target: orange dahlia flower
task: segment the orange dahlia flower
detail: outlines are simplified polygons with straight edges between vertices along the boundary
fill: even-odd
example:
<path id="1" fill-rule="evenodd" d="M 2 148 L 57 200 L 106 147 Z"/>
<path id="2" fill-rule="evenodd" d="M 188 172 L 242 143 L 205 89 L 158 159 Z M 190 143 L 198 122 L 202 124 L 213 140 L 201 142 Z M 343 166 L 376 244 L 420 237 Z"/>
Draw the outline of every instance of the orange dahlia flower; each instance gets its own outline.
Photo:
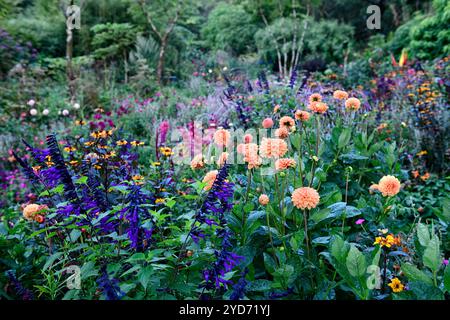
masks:
<path id="1" fill-rule="evenodd" d="M 192 160 L 190 164 L 191 168 L 194 170 L 199 169 L 204 167 L 205 165 L 204 159 L 202 154 L 197 154 Z"/>
<path id="2" fill-rule="evenodd" d="M 315 93 L 311 95 L 308 100 L 309 100 L 310 105 L 311 104 L 315 102 L 321 102 L 322 100 L 322 96 L 320 94 L 316 93 Z"/>
<path id="3" fill-rule="evenodd" d="M 204 188 L 205 191 L 207 191 L 211 189 L 217 176 L 218 172 L 217 170 L 213 170 L 213 171 L 208 172 L 205 176 L 202 181 L 204 183 L 206 183 L 206 185 Z"/>
<path id="4" fill-rule="evenodd" d="M 272 119 L 270 118 L 265 118 L 262 123 L 263 128 L 268 129 L 273 127 L 274 123 Z"/>
<path id="5" fill-rule="evenodd" d="M 296 162 L 294 159 L 290 158 L 282 158 L 275 161 L 275 167 L 277 171 L 289 169 L 287 168 L 295 168 L 296 166 Z"/>
<path id="6" fill-rule="evenodd" d="M 378 189 L 382 194 L 384 196 L 393 196 L 399 193 L 401 185 L 399 180 L 395 177 L 390 175 L 388 175 L 381 178 L 378 184 Z"/>
<path id="7" fill-rule="evenodd" d="M 292 117 L 288 116 L 282 116 L 279 122 L 280 127 L 285 127 L 290 128 L 294 126 L 295 126 L 295 121 Z"/>
<path id="8" fill-rule="evenodd" d="M 328 105 L 322 102 L 312 102 L 308 107 L 310 110 L 316 113 L 321 114 L 325 113 L 328 109 Z"/>
<path id="9" fill-rule="evenodd" d="M 318 204 L 320 200 L 320 197 L 318 193 L 315 189 L 308 187 L 302 187 L 297 189 L 296 188 L 292 194 L 291 198 L 294 205 L 295 206 L 299 209 L 311 209 L 315 208 Z"/>
<path id="10" fill-rule="evenodd" d="M 216 145 L 221 146 L 227 146 L 229 143 L 231 139 L 231 135 L 229 131 L 224 129 L 220 129 L 214 132 L 214 141 Z"/>
<path id="11" fill-rule="evenodd" d="M 261 194 L 258 200 L 261 205 L 266 206 L 269 202 L 269 198 L 266 194 L 262 194 L 262 196 Z"/>
<path id="12" fill-rule="evenodd" d="M 295 119 L 299 120 L 304 122 L 309 120 L 310 116 L 310 113 L 306 111 L 301 110 L 297 110 L 295 113 Z"/>
<path id="13" fill-rule="evenodd" d="M 353 98 L 348 98 L 345 102 L 345 106 L 347 110 L 355 111 L 359 109 L 361 104 L 360 100 L 356 98 L 352 97 Z"/>
<path id="14" fill-rule="evenodd" d="M 288 128 L 283 126 L 283 127 L 278 128 L 275 132 L 275 136 L 278 138 L 283 139 L 287 138 L 289 136 L 289 132 Z"/>
<path id="15" fill-rule="evenodd" d="M 336 90 L 335 92 L 334 90 L 333 97 L 336 99 L 340 100 L 344 100 L 348 99 L 348 93 L 346 91 L 340 90 Z"/>
<path id="16" fill-rule="evenodd" d="M 283 156 L 287 153 L 288 149 L 287 143 L 283 140 L 278 138 L 263 138 L 261 142 L 260 149 L 260 153 L 262 157 L 267 158 L 279 158 Z"/>

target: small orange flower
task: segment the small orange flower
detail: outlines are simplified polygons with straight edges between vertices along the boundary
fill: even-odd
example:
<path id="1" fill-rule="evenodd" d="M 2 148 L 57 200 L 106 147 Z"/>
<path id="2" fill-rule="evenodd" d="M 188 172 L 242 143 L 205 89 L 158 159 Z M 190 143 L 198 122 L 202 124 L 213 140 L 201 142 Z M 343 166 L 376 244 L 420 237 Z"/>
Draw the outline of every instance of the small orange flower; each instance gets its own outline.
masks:
<path id="1" fill-rule="evenodd" d="M 308 107 L 310 110 L 316 113 L 321 114 L 325 113 L 328 109 L 328 105 L 322 102 L 312 102 Z"/>
<path id="2" fill-rule="evenodd" d="M 296 188 L 292 194 L 291 198 L 294 205 L 295 206 L 299 209 L 311 209 L 315 208 L 318 204 L 320 200 L 320 197 L 318 193 L 315 189 L 308 187 L 302 187 L 297 189 Z"/>
<path id="3" fill-rule="evenodd" d="M 430 178 L 430 174 L 428 172 L 426 173 L 419 178 L 423 181 L 429 180 L 428 179 Z"/>
<path id="4" fill-rule="evenodd" d="M 345 102 L 345 106 L 347 110 L 354 111 L 358 110 L 360 107 L 361 103 L 359 99 L 353 97 L 348 99 Z"/>
<path id="5" fill-rule="evenodd" d="M 213 171 L 208 172 L 205 176 L 202 181 L 204 183 L 206 183 L 206 185 L 204 188 L 205 191 L 207 191 L 211 189 L 217 176 L 218 172 L 217 170 L 213 170 Z"/>
<path id="6" fill-rule="evenodd" d="M 250 170 L 254 168 L 258 168 L 262 164 L 262 160 L 261 157 L 257 156 L 253 157 L 248 159 L 248 169 Z"/>
<path id="7" fill-rule="evenodd" d="M 203 155 L 201 154 L 197 154 L 192 160 L 190 164 L 191 168 L 194 170 L 202 168 L 205 166 L 205 161 L 204 163 Z"/>
<path id="8" fill-rule="evenodd" d="M 284 170 L 291 168 L 295 168 L 296 166 L 296 162 L 294 159 L 290 158 L 282 158 L 275 161 L 275 167 L 277 171 Z"/>
<path id="9" fill-rule="evenodd" d="M 306 111 L 301 110 L 297 110 L 295 113 L 295 119 L 299 120 L 303 122 L 308 121 L 310 117 L 310 113 Z"/>
<path id="10" fill-rule="evenodd" d="M 334 90 L 333 96 L 335 99 L 342 100 L 346 100 L 348 97 L 348 93 L 346 91 L 340 90 L 336 90 L 335 92 Z"/>
<path id="11" fill-rule="evenodd" d="M 220 156 L 218 160 L 217 161 L 217 165 L 220 167 L 222 167 L 228 159 L 229 155 L 229 153 L 227 152 L 223 152 Z"/>
<path id="12" fill-rule="evenodd" d="M 369 192 L 372 194 L 374 191 L 379 190 L 379 188 L 378 184 L 372 184 L 369 188 Z"/>
<path id="13" fill-rule="evenodd" d="M 253 136 L 250 134 L 245 134 L 244 137 L 244 142 L 247 143 L 251 143 L 253 140 Z"/>
<path id="14" fill-rule="evenodd" d="M 283 126 L 277 129 L 276 128 L 275 135 L 276 137 L 281 139 L 285 139 L 289 136 L 289 132 L 288 128 Z"/>
<path id="15" fill-rule="evenodd" d="M 420 175 L 418 170 L 415 170 L 411 172 L 413 177 L 416 178 L 420 177 L 418 176 Z"/>
<path id="16" fill-rule="evenodd" d="M 263 128 L 266 129 L 272 128 L 274 124 L 273 120 L 270 118 L 265 118 L 262 123 Z"/>
<path id="17" fill-rule="evenodd" d="M 270 201 L 268 196 L 266 194 L 262 194 L 262 196 L 261 194 L 258 200 L 261 205 L 266 206 L 269 202 Z"/>
<path id="18" fill-rule="evenodd" d="M 321 102 L 322 100 L 322 96 L 319 94 L 317 93 L 312 94 L 309 98 L 309 103 L 311 104 L 315 102 Z"/>
<path id="19" fill-rule="evenodd" d="M 229 143 L 231 139 L 231 135 L 229 131 L 224 129 L 218 129 L 214 134 L 214 141 L 216 145 L 221 146 L 227 146 Z"/>
<path id="20" fill-rule="evenodd" d="M 378 188 L 380 192 L 381 192 L 383 196 L 393 196 L 399 193 L 401 185 L 399 180 L 395 177 L 390 175 L 388 175 L 381 178 L 378 184 Z"/>
<path id="21" fill-rule="evenodd" d="M 289 129 L 295 126 L 295 121 L 292 117 L 288 116 L 284 116 L 280 119 L 279 123 L 280 127 L 287 127 Z"/>

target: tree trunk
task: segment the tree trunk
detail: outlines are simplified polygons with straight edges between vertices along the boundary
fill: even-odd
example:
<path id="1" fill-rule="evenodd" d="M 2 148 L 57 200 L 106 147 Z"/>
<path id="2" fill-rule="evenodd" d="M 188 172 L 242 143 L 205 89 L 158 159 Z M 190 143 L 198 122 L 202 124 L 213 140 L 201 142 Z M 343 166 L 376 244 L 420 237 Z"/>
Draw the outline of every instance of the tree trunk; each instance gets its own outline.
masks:
<path id="1" fill-rule="evenodd" d="M 158 63 L 157 68 L 157 80 L 160 85 L 163 83 L 164 64 L 165 60 L 165 54 L 167 43 L 167 39 L 163 39 L 161 42 L 161 46 L 160 47 Z"/>

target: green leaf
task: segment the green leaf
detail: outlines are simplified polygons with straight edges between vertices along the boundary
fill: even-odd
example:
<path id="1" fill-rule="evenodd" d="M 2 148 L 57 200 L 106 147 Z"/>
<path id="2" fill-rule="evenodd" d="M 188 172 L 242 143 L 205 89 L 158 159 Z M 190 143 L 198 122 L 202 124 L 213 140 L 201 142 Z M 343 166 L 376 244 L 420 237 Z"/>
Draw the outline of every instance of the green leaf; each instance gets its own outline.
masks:
<path id="1" fill-rule="evenodd" d="M 72 243 L 76 242 L 81 235 L 82 234 L 80 230 L 76 229 L 73 229 L 70 233 L 69 235 L 70 239 L 70 240 Z"/>
<path id="2" fill-rule="evenodd" d="M 423 247 L 426 247 L 431 239 L 430 233 L 428 229 L 427 225 L 420 223 L 417 226 L 417 234 L 419 242 Z"/>
<path id="3" fill-rule="evenodd" d="M 76 180 L 75 183 L 78 184 L 87 184 L 88 177 L 86 176 L 82 176 Z"/>
<path id="4" fill-rule="evenodd" d="M 367 267 L 365 258 L 363 254 L 357 249 L 355 245 L 351 245 L 346 261 L 346 265 L 348 270 L 351 275 L 355 277 L 359 277 L 363 276 L 366 272 L 366 267 Z"/>
<path id="5" fill-rule="evenodd" d="M 146 260 L 146 257 L 144 253 L 136 253 L 134 254 L 126 260 L 127 262 L 131 263 L 142 262 Z"/>
<path id="6" fill-rule="evenodd" d="M 324 208 L 324 209 L 315 212 L 311 215 L 310 219 L 316 223 L 318 223 L 323 220 L 326 219 L 331 211 L 332 210 L 328 208 Z"/>
<path id="7" fill-rule="evenodd" d="M 347 256 L 348 249 L 347 245 L 343 239 L 337 236 L 334 236 L 331 243 L 330 252 L 333 257 L 340 263 L 344 263 Z"/>
<path id="8" fill-rule="evenodd" d="M 262 279 L 260 280 L 256 280 L 247 285 L 246 290 L 249 291 L 255 291 L 259 292 L 263 291 L 267 291 L 271 289 L 271 281 L 267 280 L 262 280 Z"/>
<path id="9" fill-rule="evenodd" d="M 438 288 L 434 286 L 427 284 L 423 282 L 410 282 L 408 285 L 410 290 L 415 294 L 417 300 L 443 300 L 444 298 L 442 291 Z"/>
<path id="10" fill-rule="evenodd" d="M 423 257 L 423 261 L 424 265 L 430 268 L 433 272 L 437 272 L 440 268 L 442 264 L 442 259 L 440 254 L 440 250 L 439 239 L 435 234 L 432 239 L 429 242 L 424 252 Z"/>
<path id="11" fill-rule="evenodd" d="M 172 208 L 176 203 L 177 202 L 173 199 L 169 199 L 166 203 L 165 201 L 165 206 L 169 207 L 171 210 Z"/>
<path id="12" fill-rule="evenodd" d="M 61 252 L 57 252 L 49 257 L 43 267 L 43 269 L 44 271 L 51 267 L 55 261 L 63 255 L 63 253 Z"/>
<path id="13" fill-rule="evenodd" d="M 447 292 L 450 292 L 450 265 L 447 265 L 444 272 L 444 286 Z"/>
<path id="14" fill-rule="evenodd" d="M 142 268 L 140 272 L 138 274 L 138 280 L 144 288 L 145 289 L 147 289 L 148 285 L 152 279 L 153 274 L 154 274 L 152 266 L 148 266 L 143 268 Z"/>
<path id="15" fill-rule="evenodd" d="M 403 263 L 401 267 L 402 272 L 405 274 L 409 281 L 415 281 L 427 283 L 427 284 L 432 285 L 433 283 L 432 279 L 425 273 L 410 263 Z"/>
<path id="16" fill-rule="evenodd" d="M 81 279 L 82 280 L 84 280 L 90 277 L 98 275 L 98 271 L 99 270 L 95 269 L 95 263 L 91 261 L 87 262 L 82 266 L 82 267 L 80 271 Z"/>
<path id="17" fill-rule="evenodd" d="M 338 148 L 341 149 L 346 146 L 350 142 L 351 136 L 351 129 L 349 128 L 345 128 L 341 133 L 339 137 L 338 144 Z"/>
<path id="18" fill-rule="evenodd" d="M 276 268 L 276 263 L 272 256 L 268 255 L 270 254 L 264 252 L 263 254 L 264 258 L 264 264 L 267 271 L 271 274 L 272 274 L 275 272 Z"/>

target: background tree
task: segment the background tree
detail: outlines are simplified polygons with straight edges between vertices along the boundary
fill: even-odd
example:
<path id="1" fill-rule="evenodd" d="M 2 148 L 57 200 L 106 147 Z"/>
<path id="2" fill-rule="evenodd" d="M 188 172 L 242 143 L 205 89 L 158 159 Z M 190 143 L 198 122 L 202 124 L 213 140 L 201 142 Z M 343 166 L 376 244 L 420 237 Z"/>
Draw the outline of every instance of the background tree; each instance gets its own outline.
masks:
<path id="1" fill-rule="evenodd" d="M 106 24 L 98 24 L 91 28 L 94 34 L 92 42 L 93 47 L 96 48 L 94 52 L 94 56 L 102 60 L 112 59 L 121 57 L 124 65 L 124 71 L 125 83 L 128 83 L 128 54 L 136 39 L 136 30 L 131 24 L 125 23 L 117 24 L 119 23 L 108 23 Z"/>

